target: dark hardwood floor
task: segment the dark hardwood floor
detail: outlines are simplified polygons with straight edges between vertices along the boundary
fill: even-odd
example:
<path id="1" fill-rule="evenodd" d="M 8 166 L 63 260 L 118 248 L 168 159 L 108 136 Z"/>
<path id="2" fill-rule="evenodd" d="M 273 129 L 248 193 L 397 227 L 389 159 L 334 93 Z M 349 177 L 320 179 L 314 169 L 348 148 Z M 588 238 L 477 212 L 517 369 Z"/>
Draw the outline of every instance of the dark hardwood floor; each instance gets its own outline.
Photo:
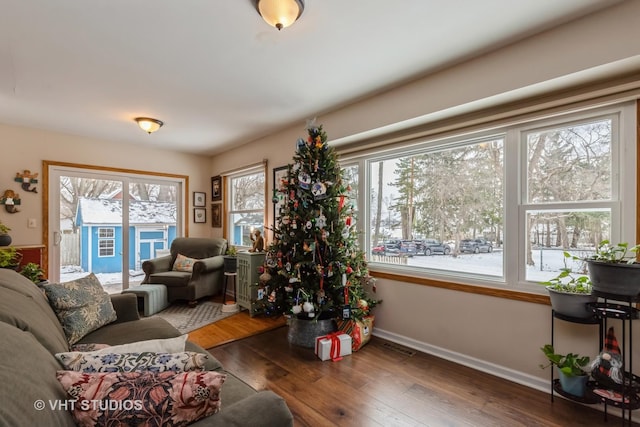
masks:
<path id="1" fill-rule="evenodd" d="M 616 426 L 622 424 L 619 409 L 609 408 L 608 422 L 604 421 L 604 412 L 556 396 L 552 404 L 549 395 L 448 361 L 405 348 L 375 337 L 362 349 L 338 362 L 320 361 L 311 350 L 288 345 L 286 336 L 287 328 L 281 327 L 271 331 L 216 347 L 208 350 L 229 370 L 256 389 L 270 389 L 283 397 L 294 415 L 296 426 L 553 426 Z"/>

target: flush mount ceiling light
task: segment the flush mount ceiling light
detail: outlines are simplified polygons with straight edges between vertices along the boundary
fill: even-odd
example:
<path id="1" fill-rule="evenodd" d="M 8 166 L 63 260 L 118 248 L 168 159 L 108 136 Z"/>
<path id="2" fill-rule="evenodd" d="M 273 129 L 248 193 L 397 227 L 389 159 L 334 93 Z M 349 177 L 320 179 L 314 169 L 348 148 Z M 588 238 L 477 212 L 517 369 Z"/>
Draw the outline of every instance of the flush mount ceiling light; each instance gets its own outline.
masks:
<path id="1" fill-rule="evenodd" d="M 280 30 L 293 24 L 300 16 L 304 9 L 304 4 L 303 0 L 257 0 L 256 4 L 258 12 L 265 21 L 270 25 Z"/>
<path id="2" fill-rule="evenodd" d="M 141 129 L 150 134 L 157 131 L 163 126 L 163 122 L 159 120 L 151 118 L 143 117 L 139 117 L 134 119 L 138 124 Z"/>

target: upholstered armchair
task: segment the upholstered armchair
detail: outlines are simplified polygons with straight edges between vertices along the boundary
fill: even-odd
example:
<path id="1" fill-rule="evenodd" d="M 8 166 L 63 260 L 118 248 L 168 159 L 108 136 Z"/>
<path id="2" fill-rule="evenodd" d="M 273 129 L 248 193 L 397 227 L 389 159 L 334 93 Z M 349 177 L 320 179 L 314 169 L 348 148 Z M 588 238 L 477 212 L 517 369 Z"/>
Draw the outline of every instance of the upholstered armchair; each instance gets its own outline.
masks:
<path id="1" fill-rule="evenodd" d="M 181 237 L 173 240 L 170 249 L 170 255 L 144 261 L 142 265 L 145 277 L 141 284 L 164 284 L 167 288 L 167 295 L 169 302 L 177 300 L 187 300 L 190 305 L 195 305 L 198 299 L 207 296 L 218 295 L 222 290 L 224 282 L 223 256 L 227 248 L 227 241 L 222 238 L 187 238 Z"/>

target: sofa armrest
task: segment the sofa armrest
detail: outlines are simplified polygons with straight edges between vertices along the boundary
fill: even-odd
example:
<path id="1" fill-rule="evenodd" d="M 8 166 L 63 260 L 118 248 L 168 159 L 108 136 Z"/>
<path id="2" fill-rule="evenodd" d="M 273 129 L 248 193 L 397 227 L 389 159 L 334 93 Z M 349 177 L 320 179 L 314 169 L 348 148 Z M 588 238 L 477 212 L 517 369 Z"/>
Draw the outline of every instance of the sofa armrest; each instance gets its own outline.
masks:
<path id="1" fill-rule="evenodd" d="M 201 259 L 195 262 L 193 266 L 193 275 L 196 276 L 199 274 L 209 273 L 210 272 L 223 269 L 224 263 L 224 257 L 220 255 L 217 256 Z"/>
<path id="2" fill-rule="evenodd" d="M 132 293 L 126 293 L 124 294 L 116 294 L 110 295 L 111 301 L 116 312 L 117 318 L 114 323 L 121 323 L 140 319 L 138 311 L 138 303 L 136 295 Z"/>

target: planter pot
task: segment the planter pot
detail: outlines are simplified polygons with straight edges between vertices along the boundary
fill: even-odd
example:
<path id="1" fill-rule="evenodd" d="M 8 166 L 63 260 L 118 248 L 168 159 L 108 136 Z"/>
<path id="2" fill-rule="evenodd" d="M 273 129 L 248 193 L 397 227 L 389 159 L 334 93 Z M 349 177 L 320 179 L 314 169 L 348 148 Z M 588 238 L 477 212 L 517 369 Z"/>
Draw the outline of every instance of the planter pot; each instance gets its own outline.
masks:
<path id="1" fill-rule="evenodd" d="M 227 273 L 236 273 L 237 271 L 237 257 L 233 256 L 224 256 L 224 272 Z"/>
<path id="2" fill-rule="evenodd" d="M 589 318 L 593 316 L 593 312 L 587 306 L 588 303 L 593 303 L 597 301 L 597 296 L 589 294 L 580 294 L 560 292 L 555 290 L 550 287 L 546 287 L 549 293 L 552 308 L 558 313 L 577 318 Z"/>
<path id="3" fill-rule="evenodd" d="M 318 320 L 311 319 L 307 320 L 291 317 L 289 321 L 288 339 L 289 343 L 298 346 L 308 348 L 314 348 L 316 339 L 317 337 L 326 335 L 336 330 L 336 324 L 334 319 Z"/>
<path id="4" fill-rule="evenodd" d="M 587 260 L 589 277 L 592 283 L 592 289 L 601 292 L 623 296 L 637 296 L 640 292 L 640 264 L 608 263 L 597 261 Z"/>
<path id="5" fill-rule="evenodd" d="M 8 246 L 11 244 L 12 240 L 11 236 L 8 234 L 0 234 L 0 246 Z"/>
<path id="6" fill-rule="evenodd" d="M 586 392 L 586 387 L 589 377 L 588 375 L 574 376 L 568 376 L 558 369 L 559 380 L 562 390 L 567 393 L 577 397 L 584 397 Z"/>

